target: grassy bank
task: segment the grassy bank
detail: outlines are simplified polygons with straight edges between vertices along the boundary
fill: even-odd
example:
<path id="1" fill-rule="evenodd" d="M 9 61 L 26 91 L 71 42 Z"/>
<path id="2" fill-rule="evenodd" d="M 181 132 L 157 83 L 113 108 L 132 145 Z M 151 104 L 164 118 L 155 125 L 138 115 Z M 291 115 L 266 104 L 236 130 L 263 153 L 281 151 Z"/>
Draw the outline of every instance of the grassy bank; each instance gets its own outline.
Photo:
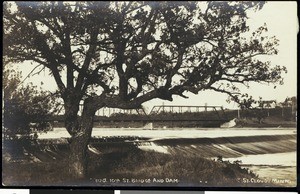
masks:
<path id="1" fill-rule="evenodd" d="M 134 179 L 143 180 L 151 179 L 151 183 L 137 183 L 134 185 L 143 186 L 188 186 L 239 186 L 244 185 L 239 182 L 240 178 L 254 178 L 258 176 L 246 169 L 240 167 L 238 163 L 232 163 L 221 161 L 215 161 L 207 159 L 194 155 L 171 155 L 149 151 L 134 150 L 134 152 L 112 153 L 103 158 L 103 162 L 108 161 L 114 161 L 108 170 L 106 165 L 98 165 L 97 169 L 91 171 L 90 176 L 95 179 L 107 177 L 116 179 L 124 177 L 130 180 Z M 164 181 L 163 184 L 153 182 L 153 178 Z M 170 180 L 175 180 L 175 182 L 167 182 L 168 178 Z M 99 176 L 98 171 L 105 173 Z M 120 184 L 126 186 L 129 184 Z"/>
<path id="2" fill-rule="evenodd" d="M 142 151 L 133 145 L 129 144 L 116 143 L 109 145 L 102 144 L 100 156 L 91 152 L 89 154 L 88 177 L 83 180 L 71 180 L 68 170 L 68 157 L 57 159 L 50 159 L 40 162 L 28 162 L 23 161 L 15 162 L 9 162 L 3 159 L 2 164 L 3 164 L 2 179 L 4 185 L 70 185 L 93 186 L 186 186 L 265 186 L 262 184 L 243 183 L 239 180 L 246 179 L 257 178 L 255 174 L 246 169 L 242 168 L 238 163 L 230 163 L 221 160 L 217 161 L 206 159 L 195 154 L 175 155 L 165 154 L 152 151 Z M 128 179 L 129 183 L 115 182 L 109 182 L 110 179 L 117 180 L 122 180 L 123 178 Z M 150 183 L 141 182 L 140 180 L 147 180 L 151 179 Z M 164 180 L 164 183 L 153 181 L 156 180 Z M 104 179 L 108 182 L 98 182 Z M 165 182 L 172 179 L 175 182 Z"/>

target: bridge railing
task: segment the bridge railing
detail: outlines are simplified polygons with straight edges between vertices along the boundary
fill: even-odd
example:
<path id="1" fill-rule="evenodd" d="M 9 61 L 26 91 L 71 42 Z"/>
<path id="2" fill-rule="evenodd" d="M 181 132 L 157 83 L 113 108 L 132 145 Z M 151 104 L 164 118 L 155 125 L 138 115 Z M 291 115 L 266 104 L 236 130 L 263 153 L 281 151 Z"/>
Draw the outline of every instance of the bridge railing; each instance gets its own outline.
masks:
<path id="1" fill-rule="evenodd" d="M 106 107 L 102 108 L 97 111 L 96 112 L 96 116 L 105 117 L 110 117 L 114 115 L 122 114 L 131 115 L 157 115 L 163 113 L 205 113 L 210 112 L 214 114 L 220 119 L 227 119 L 227 117 L 224 111 L 222 106 L 189 106 L 167 105 L 160 105 L 158 106 L 153 106 L 149 114 L 147 114 L 145 110 L 143 108 L 137 109 L 128 109 L 110 108 Z M 64 111 L 63 104 L 61 104 L 59 110 L 58 115 L 64 115 Z M 81 115 L 83 109 L 83 105 L 81 103 L 79 111 L 81 113 L 78 115 Z"/>
<path id="2" fill-rule="evenodd" d="M 96 111 L 96 116 L 104 116 L 109 117 L 115 114 L 134 114 L 143 115 L 147 115 L 144 109 L 143 108 L 137 109 L 126 109 L 112 108 L 104 107 Z M 58 111 L 57 111 L 56 115 L 64 115 L 65 111 L 64 110 L 64 104 L 59 104 L 57 108 Z M 79 115 L 81 115 L 83 110 L 83 104 L 80 104 L 79 109 Z"/>
<path id="3" fill-rule="evenodd" d="M 132 114 L 143 115 L 147 115 L 144 109 L 140 108 L 142 109 L 127 109 L 111 108 L 105 107 L 100 109 L 96 112 L 96 116 L 104 116 L 109 117 L 116 114 L 127 114 L 134 115 Z"/>
<path id="4" fill-rule="evenodd" d="M 151 109 L 150 114 L 151 115 L 159 114 L 164 113 L 199 113 L 196 115 L 201 115 L 201 112 L 202 114 L 207 116 L 206 112 L 207 113 L 210 112 L 215 114 L 219 119 L 227 119 L 227 117 L 224 110 L 222 106 L 206 106 L 208 105 L 202 106 L 187 106 L 169 105 L 162 105 L 160 106 L 155 106 Z"/>
<path id="5" fill-rule="evenodd" d="M 153 106 L 153 107 L 150 112 L 150 114 L 157 114 L 161 112 L 179 113 L 190 112 L 197 112 L 197 113 L 201 112 L 214 111 L 218 109 L 221 110 L 224 108 L 221 106 L 187 106 L 169 105 L 162 105 L 160 106 Z"/>

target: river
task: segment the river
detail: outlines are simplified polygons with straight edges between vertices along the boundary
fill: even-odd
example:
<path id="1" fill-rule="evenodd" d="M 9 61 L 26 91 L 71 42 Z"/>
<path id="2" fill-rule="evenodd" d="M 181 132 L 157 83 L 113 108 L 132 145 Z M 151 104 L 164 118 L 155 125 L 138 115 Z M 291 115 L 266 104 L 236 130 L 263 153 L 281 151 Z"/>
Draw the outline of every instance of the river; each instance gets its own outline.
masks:
<path id="1" fill-rule="evenodd" d="M 209 138 L 222 137 L 245 136 L 260 135 L 275 135 L 296 134 L 296 128 L 289 128 L 285 129 L 281 128 L 259 128 L 261 129 L 253 128 L 230 128 L 226 129 L 216 128 L 181 128 L 163 129 L 147 130 L 139 128 L 94 128 L 92 132 L 92 137 L 105 137 L 128 136 L 134 136 L 152 138 L 162 139 L 171 138 L 201 138 L 205 137 Z M 39 139 L 60 138 L 67 138 L 71 136 L 68 133 L 65 128 L 54 128 L 54 130 L 46 133 L 38 133 Z"/>
<path id="2" fill-rule="evenodd" d="M 177 152 L 188 153 L 199 153 L 208 158 L 216 158 L 218 153 L 223 156 L 223 160 L 235 161 L 240 160 L 242 166 L 247 168 L 257 174 L 262 179 L 273 180 L 281 186 L 296 186 L 296 134 L 297 132 L 295 128 L 206 128 L 181 128 L 163 129 L 147 130 L 139 128 L 93 128 L 92 137 L 98 138 L 121 137 L 128 137 L 147 138 L 147 141 L 135 141 L 139 148 L 145 150 L 152 150 L 169 154 Z M 38 134 L 40 139 L 49 139 L 66 138 L 70 137 L 64 128 L 56 128 L 52 131 Z"/>

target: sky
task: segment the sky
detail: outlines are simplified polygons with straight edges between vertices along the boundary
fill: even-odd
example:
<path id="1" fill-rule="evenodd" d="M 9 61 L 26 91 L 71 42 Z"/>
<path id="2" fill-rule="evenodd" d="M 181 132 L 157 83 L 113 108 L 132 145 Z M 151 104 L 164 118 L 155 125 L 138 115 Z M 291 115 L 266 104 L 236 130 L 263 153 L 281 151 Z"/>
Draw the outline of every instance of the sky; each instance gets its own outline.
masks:
<path id="1" fill-rule="evenodd" d="M 243 89 L 242 92 L 247 93 L 257 99 L 261 97 L 265 100 L 275 100 L 278 102 L 284 101 L 286 97 L 296 96 L 297 92 L 297 34 L 299 28 L 297 14 L 297 2 L 285 1 L 274 1 L 270 2 L 267 2 L 261 10 L 257 12 L 249 13 L 249 18 L 248 23 L 250 27 L 250 31 L 255 30 L 266 23 L 268 30 L 268 36 L 276 36 L 279 40 L 278 55 L 268 56 L 265 59 L 271 61 L 272 65 L 286 66 L 288 73 L 283 75 L 284 79 L 284 85 L 279 85 L 274 89 L 274 85 L 261 84 L 255 83 L 250 85 L 250 89 Z M 234 109 L 238 108 L 236 103 L 227 103 L 226 100 L 229 97 L 225 94 L 209 91 L 203 91 L 196 95 L 189 93 L 185 94 L 190 97 L 186 99 L 175 95 L 172 102 L 155 99 L 143 104 L 147 109 L 151 109 L 155 105 L 190 105 L 201 106 L 206 104 L 209 105 L 222 106 L 229 109 Z M 32 81 L 36 85 L 48 90 L 52 91 L 56 90 L 56 84 L 53 77 L 49 76 L 46 71 L 38 75 L 33 76 L 25 80 L 25 84 Z M 21 64 L 18 69 L 22 71 L 23 77 L 24 77 L 36 66 L 28 64 Z"/>
<path id="2" fill-rule="evenodd" d="M 249 19 L 248 23 L 250 27 L 250 30 L 254 30 L 266 23 L 268 30 L 268 36 L 276 36 L 279 40 L 278 55 L 268 56 L 267 60 L 271 61 L 272 65 L 286 66 L 288 73 L 283 75 L 284 79 L 284 85 L 277 85 L 276 89 L 274 89 L 273 85 L 259 84 L 258 83 L 250 84 L 250 89 L 242 91 L 249 94 L 257 99 L 261 97 L 265 100 L 275 100 L 278 102 L 284 101 L 286 97 L 296 96 L 297 92 L 297 35 L 299 27 L 297 15 L 297 2 L 284 1 L 275 1 L 271 2 L 267 2 L 261 10 L 257 12 L 249 14 Z M 196 95 L 192 94 L 189 94 L 189 99 L 185 99 L 181 97 L 174 97 L 173 102 L 158 100 L 153 100 L 145 103 L 145 106 L 158 105 L 199 105 L 199 106 L 207 104 L 209 105 L 224 106 L 225 108 L 234 109 L 238 108 L 236 103 L 227 103 L 226 100 L 229 97 L 225 94 L 209 91 L 203 91 Z"/>

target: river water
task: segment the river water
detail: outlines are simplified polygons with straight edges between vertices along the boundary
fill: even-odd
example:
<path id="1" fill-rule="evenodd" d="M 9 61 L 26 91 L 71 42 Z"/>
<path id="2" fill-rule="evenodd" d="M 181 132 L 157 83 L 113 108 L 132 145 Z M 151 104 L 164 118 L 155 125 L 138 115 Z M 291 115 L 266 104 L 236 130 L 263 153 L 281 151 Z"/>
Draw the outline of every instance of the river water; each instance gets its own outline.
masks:
<path id="1" fill-rule="evenodd" d="M 255 128 L 230 128 L 226 129 L 216 128 L 181 128 L 163 129 L 147 130 L 139 128 L 94 128 L 92 132 L 92 137 L 105 137 L 130 136 L 134 136 L 152 138 L 158 139 L 175 138 L 205 138 L 203 137 L 210 138 L 222 137 L 245 136 L 251 136 L 255 135 L 259 136 L 264 135 L 277 135 L 296 134 L 296 129 L 294 128 L 282 129 L 284 128 L 263 128 L 259 129 Z M 71 136 L 68 133 L 65 128 L 54 128 L 54 130 L 46 133 L 42 133 L 38 134 L 40 139 L 59 138 L 67 138 Z"/>
<path id="2" fill-rule="evenodd" d="M 132 137 L 149 138 L 146 143 L 140 143 L 140 149 L 147 150 L 152 150 L 165 153 L 169 153 L 172 149 L 174 150 L 179 149 L 178 146 L 160 145 L 155 142 L 171 139 L 178 139 L 209 138 L 213 139 L 220 138 L 229 138 L 229 142 L 220 144 L 212 144 L 213 147 L 222 150 L 229 151 L 235 148 L 230 138 L 237 137 L 250 137 L 257 136 L 258 139 L 264 137 L 267 141 L 260 139 L 258 143 L 254 142 L 239 142 L 237 147 L 241 146 L 242 151 L 235 157 L 224 157 L 223 160 L 228 160 L 232 162 L 237 160 L 241 161 L 241 165 L 258 174 L 259 178 L 264 179 L 271 180 L 281 186 L 296 186 L 296 146 L 288 149 L 286 144 L 296 145 L 296 134 L 297 132 L 295 128 L 226 128 L 191 128 L 187 129 L 181 128 L 163 129 L 147 130 L 139 128 L 93 128 L 92 136 L 97 138 L 118 137 Z M 54 128 L 54 130 L 46 133 L 39 133 L 39 139 L 66 138 L 70 137 L 66 130 L 63 128 Z M 268 140 L 267 136 L 284 136 L 286 135 L 292 135 L 290 139 L 285 139 L 281 141 Z M 203 147 L 196 145 L 185 145 L 181 149 L 192 150 L 201 152 Z M 249 152 L 247 155 L 247 145 L 249 148 Z M 286 148 L 281 150 L 281 146 Z M 255 154 L 250 154 L 254 151 L 255 151 Z M 276 149 L 272 149 L 273 145 Z"/>
<path id="3" fill-rule="evenodd" d="M 295 152 L 279 153 L 268 154 L 252 155 L 246 155 L 241 157 L 233 158 L 225 158 L 232 162 L 238 160 L 242 161 L 242 166 L 245 167 L 254 172 L 259 176 L 259 179 L 263 180 L 265 179 L 274 183 L 276 183 L 280 186 L 296 186 L 297 169 L 296 166 L 297 162 L 296 161 L 297 157 L 296 150 Z"/>

